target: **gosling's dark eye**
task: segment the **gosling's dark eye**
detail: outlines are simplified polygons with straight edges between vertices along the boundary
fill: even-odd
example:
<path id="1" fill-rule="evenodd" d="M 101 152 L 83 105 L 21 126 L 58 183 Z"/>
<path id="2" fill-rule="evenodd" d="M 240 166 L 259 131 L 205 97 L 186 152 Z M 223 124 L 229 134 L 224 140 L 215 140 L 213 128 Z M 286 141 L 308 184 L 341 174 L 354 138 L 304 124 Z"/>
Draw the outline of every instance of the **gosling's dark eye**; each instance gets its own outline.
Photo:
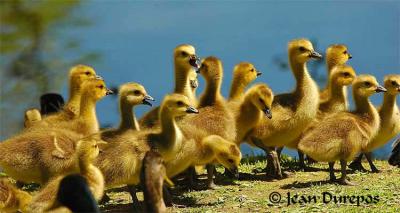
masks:
<path id="1" fill-rule="evenodd" d="M 104 86 L 103 85 L 99 85 L 98 88 L 103 89 L 104 89 Z"/>
<path id="2" fill-rule="evenodd" d="M 234 162 L 234 160 L 232 159 L 228 159 L 228 162 L 233 164 Z"/>
<path id="3" fill-rule="evenodd" d="M 85 73 L 86 75 L 90 75 L 92 73 L 90 71 L 86 71 Z"/>
<path id="4" fill-rule="evenodd" d="M 188 53 L 183 51 L 182 50 L 181 55 L 184 57 L 188 56 Z"/>
<path id="5" fill-rule="evenodd" d="M 255 71 L 253 67 L 252 69 L 249 70 L 252 72 L 254 72 Z"/>
<path id="6" fill-rule="evenodd" d="M 346 55 L 347 54 L 348 54 L 347 50 L 342 53 Z"/>
<path id="7" fill-rule="evenodd" d="M 397 86 L 397 82 L 396 81 L 392 81 L 391 83 L 393 86 Z"/>
<path id="8" fill-rule="evenodd" d="M 367 87 L 370 87 L 371 85 L 371 83 L 370 82 L 366 82 L 363 84 Z"/>
<path id="9" fill-rule="evenodd" d="M 305 47 L 299 47 L 299 50 L 303 52 L 307 50 L 306 49 Z"/>
<path id="10" fill-rule="evenodd" d="M 181 101 L 178 101 L 177 104 L 179 106 L 183 106 L 185 104 Z"/>
<path id="11" fill-rule="evenodd" d="M 264 100 L 260 98 L 259 99 L 260 103 L 264 104 Z"/>
<path id="12" fill-rule="evenodd" d="M 138 96 L 139 95 L 142 93 L 138 90 L 135 90 L 134 93 L 134 95 Z"/>
<path id="13" fill-rule="evenodd" d="M 346 77 L 349 77 L 350 75 L 350 73 L 346 72 L 345 72 L 342 74 Z"/>

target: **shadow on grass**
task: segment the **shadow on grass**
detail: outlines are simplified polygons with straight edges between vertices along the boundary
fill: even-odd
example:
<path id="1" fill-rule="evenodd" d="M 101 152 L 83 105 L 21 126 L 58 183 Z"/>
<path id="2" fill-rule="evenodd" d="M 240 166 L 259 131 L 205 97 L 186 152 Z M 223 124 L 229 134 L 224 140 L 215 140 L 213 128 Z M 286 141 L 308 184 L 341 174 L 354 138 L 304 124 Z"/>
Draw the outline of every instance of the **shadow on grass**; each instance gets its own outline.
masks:
<path id="1" fill-rule="evenodd" d="M 318 186 L 322 185 L 331 184 L 338 184 L 329 180 L 322 180 L 324 181 L 319 181 L 301 182 L 297 182 L 297 181 L 293 183 L 284 185 L 279 188 L 284 189 L 294 189 L 292 188 L 300 189 L 307 188 L 318 185 Z"/>
<path id="2" fill-rule="evenodd" d="M 143 212 L 139 210 L 141 210 L 141 206 L 140 208 L 135 208 L 132 203 L 126 204 L 113 204 L 107 203 L 106 205 L 101 208 L 101 212 Z M 141 202 L 141 205 L 143 205 L 143 202 Z"/>

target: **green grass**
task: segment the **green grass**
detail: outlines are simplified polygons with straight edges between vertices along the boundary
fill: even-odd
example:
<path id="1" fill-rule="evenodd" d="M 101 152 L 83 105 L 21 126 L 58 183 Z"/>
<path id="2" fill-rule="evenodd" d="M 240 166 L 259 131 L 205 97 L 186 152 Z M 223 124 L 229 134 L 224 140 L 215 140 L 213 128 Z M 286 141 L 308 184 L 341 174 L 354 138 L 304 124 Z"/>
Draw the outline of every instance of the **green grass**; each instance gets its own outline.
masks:
<path id="1" fill-rule="evenodd" d="M 303 172 L 297 171 L 297 166 L 295 161 L 289 157 L 283 159 L 283 169 L 292 171 L 292 175 L 288 178 L 282 180 L 268 181 L 263 173 L 255 173 L 255 171 L 260 171 L 265 167 L 265 163 L 262 157 L 250 157 L 243 160 L 240 169 L 242 180 L 227 184 L 228 180 L 221 178 L 217 178 L 217 182 L 218 188 L 213 190 L 201 190 L 190 192 L 183 192 L 179 186 L 179 182 L 176 182 L 177 187 L 173 192 L 175 195 L 174 200 L 178 205 L 167 209 L 171 212 L 344 212 L 348 213 L 353 212 L 400 212 L 400 169 L 395 167 L 389 166 L 386 161 L 375 161 L 376 165 L 381 171 L 381 173 L 360 173 L 362 172 L 351 173 L 347 176 L 358 186 L 344 186 L 328 182 L 327 164 L 315 164 L 311 166 L 318 169 L 314 172 Z M 113 200 L 109 203 L 102 207 L 104 211 L 110 212 L 121 211 L 127 211 L 132 208 L 130 203 L 131 201 L 128 193 L 121 191 L 108 193 Z M 373 197 L 378 196 L 379 201 L 375 203 L 360 202 L 358 207 L 356 203 L 352 204 L 347 200 L 336 204 L 332 201 L 327 204 L 322 201 L 322 192 L 327 192 L 338 197 L 350 196 L 364 196 L 364 200 L 369 196 Z M 296 204 L 288 205 L 287 197 L 287 193 L 290 193 L 292 198 L 295 195 L 308 197 L 317 196 L 311 203 Z M 277 203 L 273 203 L 268 199 L 271 192 L 278 192 L 281 196 L 281 202 Z M 200 182 L 204 184 L 204 175 L 201 175 Z M 335 176 L 340 177 L 338 170 Z M 365 162 L 364 168 L 369 168 Z M 352 201 L 356 202 L 356 197 L 354 197 Z M 223 168 L 217 168 L 221 172 Z M 335 165 L 337 170 L 339 165 Z M 141 200 L 141 192 L 139 196 Z"/>

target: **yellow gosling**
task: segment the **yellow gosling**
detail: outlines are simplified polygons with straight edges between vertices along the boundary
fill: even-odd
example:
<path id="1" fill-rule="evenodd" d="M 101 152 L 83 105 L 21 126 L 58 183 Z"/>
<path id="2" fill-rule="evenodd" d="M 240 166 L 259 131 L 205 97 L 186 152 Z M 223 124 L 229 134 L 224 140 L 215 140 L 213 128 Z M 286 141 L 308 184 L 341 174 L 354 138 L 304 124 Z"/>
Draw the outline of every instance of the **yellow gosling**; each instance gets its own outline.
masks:
<path id="1" fill-rule="evenodd" d="M 364 149 L 379 130 L 380 121 L 378 112 L 369 100 L 370 96 L 376 93 L 387 91 L 384 87 L 380 86 L 374 77 L 370 75 L 360 75 L 355 80 L 353 84 L 353 95 L 356 106 L 356 110 L 352 112 L 341 112 L 330 115 L 313 128 L 309 129 L 303 136 L 298 145 L 299 150 L 318 161 L 325 162 L 329 162 L 330 172 L 330 177 L 333 182 L 336 179 L 332 169 L 335 161 L 340 160 L 342 176 L 338 182 L 342 184 L 353 185 L 346 178 L 346 172 L 347 162 L 355 157 L 355 155 Z"/>

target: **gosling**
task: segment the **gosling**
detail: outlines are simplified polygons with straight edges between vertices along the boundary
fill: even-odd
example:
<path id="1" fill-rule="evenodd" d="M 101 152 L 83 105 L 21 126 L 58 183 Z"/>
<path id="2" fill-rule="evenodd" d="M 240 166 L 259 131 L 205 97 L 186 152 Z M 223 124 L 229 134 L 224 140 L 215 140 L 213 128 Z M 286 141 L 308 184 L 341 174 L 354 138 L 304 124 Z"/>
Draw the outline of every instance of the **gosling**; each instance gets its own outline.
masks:
<path id="1" fill-rule="evenodd" d="M 372 172 L 377 173 L 380 172 L 373 163 L 372 156 L 372 151 L 378 148 L 383 146 L 396 136 L 400 134 L 400 114 L 398 106 L 396 103 L 396 98 L 400 92 L 400 75 L 393 74 L 385 76 L 384 83 L 385 88 L 389 91 L 384 94 L 383 102 L 382 106 L 378 109 L 381 122 L 380 128 L 377 134 L 374 138 L 363 151 L 367 159 L 370 166 Z M 365 170 L 362 166 L 361 162 L 363 154 L 361 154 L 348 166 L 355 170 Z"/>
<path id="2" fill-rule="evenodd" d="M 312 129 L 304 134 L 298 145 L 298 149 L 318 161 L 325 162 L 329 162 L 330 176 L 331 182 L 336 180 L 333 170 L 334 162 L 340 160 L 342 175 L 338 182 L 345 185 L 354 185 L 350 181 L 346 179 L 346 169 L 348 161 L 354 159 L 355 155 L 364 149 L 379 130 L 380 121 L 378 112 L 369 100 L 369 97 L 374 94 L 387 91 L 384 87 L 380 86 L 374 77 L 370 75 L 360 75 L 354 80 L 353 87 L 353 95 L 355 102 L 356 110 L 352 112 L 342 112 L 333 114 L 327 117 Z"/>

